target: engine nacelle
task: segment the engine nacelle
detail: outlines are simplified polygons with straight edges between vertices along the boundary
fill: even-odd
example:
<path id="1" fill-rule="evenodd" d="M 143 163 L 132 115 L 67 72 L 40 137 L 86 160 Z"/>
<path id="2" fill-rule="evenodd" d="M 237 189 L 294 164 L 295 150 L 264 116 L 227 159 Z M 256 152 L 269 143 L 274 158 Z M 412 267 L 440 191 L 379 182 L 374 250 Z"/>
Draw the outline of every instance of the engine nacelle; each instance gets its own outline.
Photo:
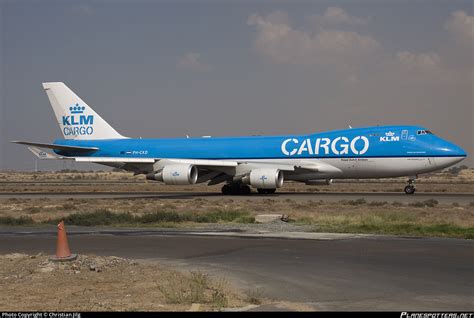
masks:
<path id="1" fill-rule="evenodd" d="M 146 178 L 150 180 L 154 180 L 163 182 L 168 185 L 184 185 L 195 184 L 197 180 L 198 176 L 198 169 L 196 166 L 183 164 L 178 164 L 174 165 L 167 165 L 161 170 L 156 173 L 147 174 Z"/>
<path id="2" fill-rule="evenodd" d="M 274 189 L 279 188 L 283 185 L 284 177 L 283 172 L 278 169 L 268 169 L 262 168 L 264 169 L 255 169 L 250 172 L 250 174 L 242 179 L 242 183 L 249 184 L 254 188 L 265 189 Z"/>
<path id="3" fill-rule="evenodd" d="M 307 185 L 328 185 L 332 184 L 333 180 L 331 179 L 319 179 L 315 180 L 309 180 L 304 183 Z"/>

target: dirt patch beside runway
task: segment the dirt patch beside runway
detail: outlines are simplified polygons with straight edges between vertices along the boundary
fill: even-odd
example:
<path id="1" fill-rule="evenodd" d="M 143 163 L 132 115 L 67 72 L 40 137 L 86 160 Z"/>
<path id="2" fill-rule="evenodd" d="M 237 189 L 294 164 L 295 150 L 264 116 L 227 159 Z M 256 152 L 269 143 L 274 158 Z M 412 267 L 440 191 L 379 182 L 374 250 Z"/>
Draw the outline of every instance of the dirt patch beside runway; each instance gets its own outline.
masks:
<path id="1" fill-rule="evenodd" d="M 185 311 L 193 306 L 193 310 L 212 311 L 227 307 L 242 307 L 249 304 L 246 300 L 247 296 L 240 294 L 229 287 L 225 280 L 211 279 L 205 274 L 198 272 L 183 273 L 171 270 L 153 262 L 138 262 L 118 257 L 106 256 L 79 255 L 77 260 L 65 263 L 50 262 L 45 255 L 30 256 L 23 254 L 10 254 L 0 256 L 0 311 Z"/>

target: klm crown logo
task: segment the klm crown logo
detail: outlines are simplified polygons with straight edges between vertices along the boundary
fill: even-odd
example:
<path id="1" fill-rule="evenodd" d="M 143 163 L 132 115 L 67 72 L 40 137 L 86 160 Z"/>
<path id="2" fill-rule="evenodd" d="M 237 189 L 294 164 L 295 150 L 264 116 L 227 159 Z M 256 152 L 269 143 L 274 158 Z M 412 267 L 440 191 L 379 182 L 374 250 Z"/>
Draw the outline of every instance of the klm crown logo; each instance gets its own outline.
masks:
<path id="1" fill-rule="evenodd" d="M 395 133 L 393 131 L 389 131 L 385 133 L 385 136 L 381 136 L 380 139 L 381 142 L 396 142 L 400 141 L 400 136 L 395 136 Z"/>
<path id="2" fill-rule="evenodd" d="M 94 123 L 94 115 L 83 115 L 86 108 L 85 106 L 81 106 L 77 103 L 69 108 L 70 115 L 62 116 L 63 132 L 65 136 L 92 135 L 94 131 L 93 125 Z"/>
<path id="3" fill-rule="evenodd" d="M 73 106 L 69 107 L 69 109 L 72 115 L 73 114 L 82 114 L 84 112 L 85 108 L 85 106 L 79 106 L 78 102 L 77 104 L 76 102 L 75 106 Z"/>

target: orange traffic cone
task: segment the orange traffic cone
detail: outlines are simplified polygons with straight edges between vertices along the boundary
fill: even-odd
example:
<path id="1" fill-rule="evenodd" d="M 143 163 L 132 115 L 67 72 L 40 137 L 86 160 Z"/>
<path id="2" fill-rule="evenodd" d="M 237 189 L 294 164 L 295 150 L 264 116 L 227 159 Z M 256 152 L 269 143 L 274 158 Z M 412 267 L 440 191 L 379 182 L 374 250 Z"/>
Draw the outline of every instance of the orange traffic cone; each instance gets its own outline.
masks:
<path id="1" fill-rule="evenodd" d="M 71 254 L 68 244 L 68 242 L 64 225 L 64 221 L 61 221 L 58 225 L 58 234 L 57 238 L 56 255 L 50 256 L 49 260 L 54 261 L 69 261 L 74 260 L 77 258 L 77 254 Z"/>

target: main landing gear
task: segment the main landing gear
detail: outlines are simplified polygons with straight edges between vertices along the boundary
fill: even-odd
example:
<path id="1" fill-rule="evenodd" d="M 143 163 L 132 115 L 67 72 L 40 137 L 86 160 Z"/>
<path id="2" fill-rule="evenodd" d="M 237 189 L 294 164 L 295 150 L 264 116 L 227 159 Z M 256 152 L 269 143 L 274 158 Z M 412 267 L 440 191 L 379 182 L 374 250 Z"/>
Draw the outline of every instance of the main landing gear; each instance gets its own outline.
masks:
<path id="1" fill-rule="evenodd" d="M 252 192 L 251 191 L 250 187 L 244 184 L 238 183 L 230 183 L 232 184 L 227 184 L 223 186 L 221 190 L 224 195 L 248 195 Z M 266 189 L 258 188 L 257 190 L 259 194 L 271 194 L 275 193 L 276 189 Z"/>
<path id="2" fill-rule="evenodd" d="M 408 185 L 406 186 L 404 190 L 406 194 L 414 194 L 416 190 L 415 183 L 414 185 L 415 178 L 410 178 L 408 181 Z"/>
<path id="3" fill-rule="evenodd" d="M 221 190 L 224 195 L 248 195 L 252 192 L 251 191 L 250 187 L 246 185 L 237 183 L 233 183 L 231 184 L 227 184 L 223 186 Z"/>

